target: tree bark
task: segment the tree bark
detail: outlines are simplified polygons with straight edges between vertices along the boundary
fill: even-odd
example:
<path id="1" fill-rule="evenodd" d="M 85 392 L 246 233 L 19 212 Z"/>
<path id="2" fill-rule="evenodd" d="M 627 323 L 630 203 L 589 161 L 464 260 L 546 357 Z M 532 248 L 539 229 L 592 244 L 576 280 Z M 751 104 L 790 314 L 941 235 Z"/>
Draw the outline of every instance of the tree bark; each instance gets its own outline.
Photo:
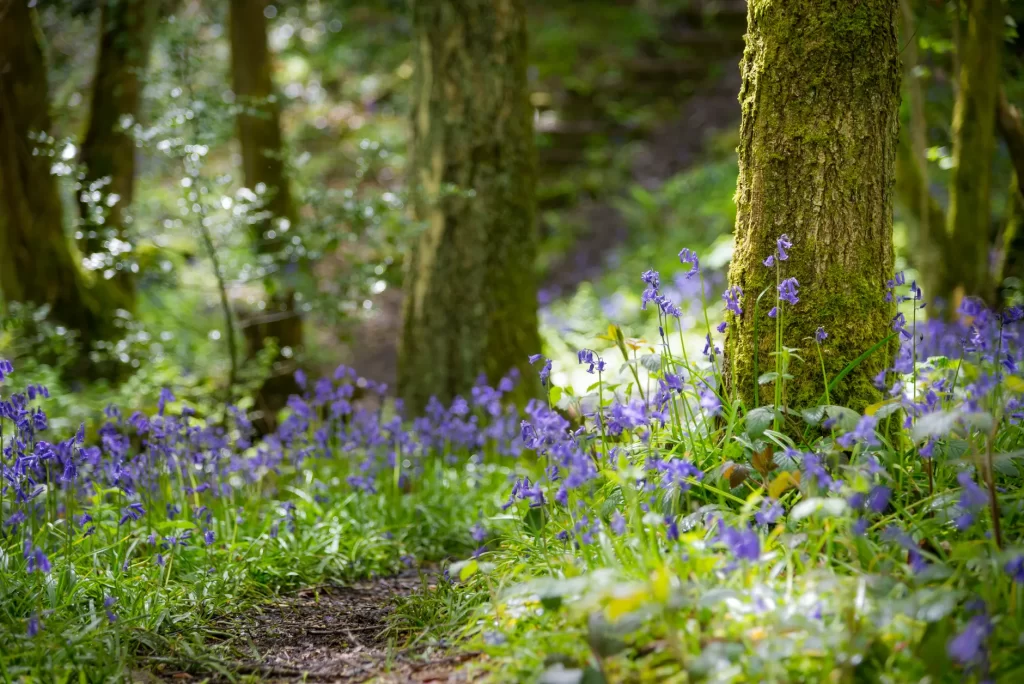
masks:
<path id="1" fill-rule="evenodd" d="M 1005 92 L 1000 90 L 998 105 L 997 126 L 1000 134 L 1007 146 L 1014 169 L 1007 195 L 1007 207 L 1006 226 L 1001 246 L 1001 264 L 998 270 L 1000 285 L 1006 277 L 1018 279 L 1015 284 L 1018 291 L 1023 289 L 1020 281 L 1024 279 L 1024 230 L 1021 225 L 1024 220 L 1024 154 L 1024 124 L 1019 110 L 1008 101 Z"/>
<path id="2" fill-rule="evenodd" d="M 38 306 L 49 306 L 52 319 L 79 333 L 87 343 L 100 338 L 107 331 L 96 294 L 88 290 L 64 232 L 62 205 L 56 178 L 50 173 L 54 158 L 45 144 L 38 142 L 38 136 L 47 134 L 51 125 L 47 87 L 47 71 L 34 20 L 27 3 L 20 0 L 0 0 L 0 290 L 7 305 L 17 302 Z"/>
<path id="3" fill-rule="evenodd" d="M 925 296 L 931 298 L 940 288 L 946 243 L 946 214 L 931 195 L 928 182 L 927 157 L 927 125 L 922 77 L 918 72 L 918 37 L 911 0 L 900 0 L 902 23 L 901 44 L 905 45 L 902 56 L 905 83 L 909 98 L 909 127 L 901 131 L 896 164 L 896 178 L 897 196 L 902 198 L 914 220 L 910 222 L 911 251 Z"/>
<path id="4" fill-rule="evenodd" d="M 270 338 L 276 339 L 281 347 L 301 348 L 303 344 L 302 318 L 295 301 L 294 289 L 287 284 L 287 276 L 277 271 L 287 259 L 281 253 L 287 246 L 287 234 L 297 223 L 297 212 L 291 195 L 285 166 L 279 104 L 272 82 L 272 62 L 267 39 L 266 0 L 231 0 L 229 6 L 229 23 L 232 82 L 237 105 L 240 109 L 236 117 L 237 135 L 240 143 L 245 186 L 262 198 L 262 218 L 252 224 L 255 249 L 261 267 L 268 276 L 264 281 L 268 291 L 266 306 L 262 311 L 241 314 L 249 359 L 255 357 Z M 260 390 L 259 405 L 264 411 L 266 428 L 272 424 L 272 414 L 282 407 L 288 395 L 298 389 L 292 378 L 294 363 L 289 357 L 279 356 L 273 373 Z"/>
<path id="5" fill-rule="evenodd" d="M 134 194 L 136 143 L 125 124 L 137 121 L 142 79 L 148 62 L 158 4 L 147 0 L 106 0 L 100 7 L 100 45 L 93 82 L 90 115 L 79 159 L 85 170 L 78 191 L 78 205 L 82 221 L 79 247 L 94 269 L 112 282 L 112 293 L 118 297 L 120 306 L 133 312 L 135 299 L 133 259 L 124 256 L 131 247 L 126 228 L 131 219 L 128 213 Z"/>
<path id="6" fill-rule="evenodd" d="M 1024 194 L 1024 188 L 1021 184 L 1024 180 L 1024 123 L 1019 109 L 1009 102 L 1004 91 L 1000 90 L 998 102 L 997 117 L 997 126 L 1000 134 L 1007 146 L 1018 184 L 1018 190 Z"/>
<path id="7" fill-rule="evenodd" d="M 776 237 L 786 232 L 793 241 L 789 259 L 781 262 L 783 278 L 795 277 L 800 282 L 800 303 L 785 306 L 783 344 L 797 349 L 804 361 L 791 364 L 785 404 L 797 408 L 816 405 L 825 388 L 812 338 L 820 325 L 830 334 L 822 349 L 828 378 L 835 377 L 846 364 L 889 334 L 894 305 L 885 302 L 885 283 L 893 274 L 892 216 L 901 76 L 897 35 L 898 0 L 853 0 L 839 4 L 829 0 L 750 0 L 740 96 L 742 109 L 735 251 L 730 270 L 730 284 L 743 287 L 743 315 L 729 328 L 726 383 L 749 407 L 753 404 L 755 354 L 762 372 L 774 369 L 775 325 L 766 315 L 770 304 L 760 308 L 759 339 L 753 337 L 756 297 L 765 288 L 774 300 L 777 272 L 761 264 L 776 248 Z M 831 392 L 831 402 L 860 409 L 879 398 L 871 380 L 886 364 L 886 354 L 881 350 L 859 365 Z"/>
<path id="8" fill-rule="evenodd" d="M 971 0 L 967 5 L 967 25 L 962 40 L 957 94 L 953 116 L 953 161 L 947 229 L 951 239 L 951 254 L 956 258 L 948 260 L 941 296 L 948 302 L 947 313 L 953 315 L 963 295 L 976 295 L 991 301 L 994 295 L 994 285 L 991 273 L 989 236 L 991 231 L 990 195 L 992 178 L 992 160 L 995 149 L 995 126 L 998 96 L 1001 46 L 1003 38 L 1004 18 L 1001 0 Z"/>
<path id="9" fill-rule="evenodd" d="M 288 221 L 288 228 L 296 224 L 296 215 L 291 196 L 284 162 L 279 103 L 272 82 L 272 64 L 267 39 L 266 0 L 231 0 L 229 23 L 232 81 L 236 104 L 241 108 L 236 118 L 237 133 L 241 148 L 244 180 L 247 187 L 255 192 L 262 190 L 267 219 L 253 225 L 258 252 L 266 254 L 279 250 L 282 243 L 282 219 Z"/>
<path id="10" fill-rule="evenodd" d="M 399 392 L 413 411 L 422 408 L 432 394 L 445 401 L 467 392 L 481 373 L 492 383 L 514 368 L 521 372 L 517 400 L 540 393 L 536 373 L 528 364 L 528 355 L 539 352 L 535 266 L 537 239 L 535 223 L 535 165 L 527 78 L 525 9 L 522 0 L 413 0 L 416 67 L 410 185 L 415 188 L 415 214 L 426 225 L 408 260 L 399 365 Z"/>

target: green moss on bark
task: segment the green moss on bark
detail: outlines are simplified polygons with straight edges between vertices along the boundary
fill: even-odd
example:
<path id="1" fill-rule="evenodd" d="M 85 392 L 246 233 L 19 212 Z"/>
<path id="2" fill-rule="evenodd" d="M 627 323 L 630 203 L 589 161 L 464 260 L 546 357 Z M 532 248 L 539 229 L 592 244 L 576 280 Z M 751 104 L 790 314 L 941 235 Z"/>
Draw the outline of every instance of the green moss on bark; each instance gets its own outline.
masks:
<path id="1" fill-rule="evenodd" d="M 536 240 L 534 195 L 535 167 L 527 84 L 525 9 L 522 0 L 413 0 L 417 72 L 412 119 L 413 137 L 410 184 L 416 191 L 415 213 L 426 225 L 408 261 L 399 367 L 399 392 L 413 411 L 421 408 L 432 394 L 446 400 L 467 392 L 481 373 L 493 383 L 512 368 L 521 370 L 520 399 L 539 392 L 536 376 L 526 357 L 539 351 L 535 274 Z"/>
<path id="2" fill-rule="evenodd" d="M 89 289 L 64 232 L 62 204 L 55 177 L 50 172 L 52 157 L 32 137 L 50 130 L 51 123 L 48 100 L 47 73 L 32 12 L 25 2 L 8 2 L 0 12 L 0 289 L 5 303 L 19 302 L 37 306 L 49 305 L 52 319 L 78 332 L 86 343 L 105 338 L 112 330 L 110 313 L 114 310 L 95 288 Z"/>
<path id="3" fill-rule="evenodd" d="M 785 307 L 783 344 L 798 348 L 804 362 L 795 361 L 789 371 L 796 377 L 787 384 L 786 403 L 793 408 L 813 405 L 823 393 L 824 383 L 812 336 L 820 325 L 830 334 L 824 348 L 826 373 L 833 378 L 848 362 L 889 334 L 893 307 L 884 301 L 885 283 L 893 271 L 892 220 L 900 77 L 896 24 L 898 7 L 897 0 L 860 0 L 838 3 L 827 0 L 750 0 L 740 96 L 742 115 L 737 194 L 736 248 L 730 270 L 730 283 L 744 288 L 744 315 L 729 329 L 727 381 L 749 407 L 753 402 L 755 354 L 762 372 L 774 369 L 775 325 L 766 315 L 771 305 L 761 307 L 760 339 L 753 339 L 754 301 L 765 287 L 774 299 L 776 273 L 761 264 L 774 251 L 776 238 L 786 232 L 794 241 L 789 260 L 782 262 L 783 278 L 796 277 L 800 284 L 800 303 Z M 859 409 L 879 398 L 870 381 L 887 360 L 881 351 L 845 378 L 832 394 L 832 401 Z"/>

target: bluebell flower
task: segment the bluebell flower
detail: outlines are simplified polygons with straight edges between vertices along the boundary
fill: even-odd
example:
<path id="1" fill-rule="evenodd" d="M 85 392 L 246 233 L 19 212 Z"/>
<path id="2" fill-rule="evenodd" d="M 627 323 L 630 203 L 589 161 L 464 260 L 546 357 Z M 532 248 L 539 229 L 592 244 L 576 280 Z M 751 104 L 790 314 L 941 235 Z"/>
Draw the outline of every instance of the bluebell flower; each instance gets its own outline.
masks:
<path id="1" fill-rule="evenodd" d="M 41 630 L 41 622 L 37 614 L 33 614 L 28 618 L 27 629 L 27 636 L 30 638 L 35 638 Z"/>
<path id="2" fill-rule="evenodd" d="M 963 630 L 949 641 L 947 645 L 947 652 L 950 657 L 962 665 L 971 666 L 983 665 L 987 657 L 986 648 L 986 641 L 992 630 L 991 622 L 985 614 L 973 616 Z"/>
<path id="3" fill-rule="evenodd" d="M 988 495 L 980 486 L 976 484 L 968 471 L 961 471 L 956 477 L 962 488 L 958 504 L 964 511 L 953 523 L 962 532 L 974 523 L 977 513 L 989 503 Z"/>
<path id="4" fill-rule="evenodd" d="M 123 525 L 130 520 L 133 521 L 138 521 L 146 512 L 141 503 L 135 502 L 128 505 L 126 508 L 122 509 L 122 516 L 118 524 Z"/>
<path id="5" fill-rule="evenodd" d="M 743 289 L 739 286 L 734 286 L 727 289 L 722 296 L 726 303 L 726 308 L 737 316 L 741 316 L 743 312 L 741 304 L 741 300 L 743 296 Z"/>
<path id="6" fill-rule="evenodd" d="M 1024 584 L 1024 554 L 1020 554 L 1007 561 L 1004 567 L 1007 574 L 1017 583 Z"/>
<path id="7" fill-rule="evenodd" d="M 792 243 L 787 234 L 782 234 L 777 240 L 777 255 L 779 260 L 784 261 L 788 259 L 788 254 L 786 250 L 792 248 Z"/>
<path id="8" fill-rule="evenodd" d="M 673 542 L 678 541 L 679 537 L 679 531 L 677 523 L 673 516 L 666 516 L 664 520 L 666 525 L 666 534 L 668 541 Z"/>
<path id="9" fill-rule="evenodd" d="M 819 344 L 823 342 L 828 338 L 828 334 L 823 327 L 819 326 L 815 333 L 815 339 Z"/>
<path id="10" fill-rule="evenodd" d="M 577 354 L 578 362 L 581 364 L 587 364 L 588 366 L 587 372 L 593 375 L 595 368 L 601 373 L 606 367 L 606 365 L 602 358 L 593 351 L 589 349 L 580 349 Z"/>
<path id="11" fill-rule="evenodd" d="M 835 441 L 845 448 L 851 448 L 856 444 L 862 444 L 866 446 L 879 446 L 880 442 L 875 432 L 877 421 L 876 417 L 870 415 L 866 415 L 861 417 L 853 430 L 843 435 Z"/>
<path id="12" fill-rule="evenodd" d="M 626 531 L 626 518 L 618 511 L 616 511 L 612 516 L 610 523 L 610 527 L 614 534 L 621 535 Z"/>
<path id="13" fill-rule="evenodd" d="M 724 519 L 718 518 L 718 535 L 716 540 L 724 544 L 737 560 L 758 560 L 760 556 L 760 540 L 756 532 L 748 528 L 742 529 L 736 528 L 726 525 Z"/>
<path id="14" fill-rule="evenodd" d="M 866 500 L 867 509 L 877 514 L 882 514 L 888 507 L 892 491 L 890 488 L 882 485 L 876 485 L 869 493 Z"/>
<path id="15" fill-rule="evenodd" d="M 775 499 L 769 498 L 764 500 L 762 506 L 755 514 L 755 521 L 760 525 L 767 525 L 774 524 L 782 517 L 784 510 L 780 502 Z"/>
<path id="16" fill-rule="evenodd" d="M 688 279 L 699 272 L 699 260 L 695 252 L 687 248 L 683 248 L 679 253 L 679 260 L 684 266 L 690 263 L 690 268 L 688 272 L 685 273 L 685 277 Z"/>
<path id="17" fill-rule="evenodd" d="M 904 315 L 902 312 L 898 312 L 892 319 L 892 329 L 900 333 L 904 338 L 909 339 L 913 336 L 911 334 L 906 328 L 906 320 Z"/>
<path id="18" fill-rule="evenodd" d="M 113 623 L 117 621 L 118 617 L 112 610 L 113 606 L 117 603 L 117 598 L 109 595 L 104 598 L 104 606 L 106 610 L 106 614 L 109 623 Z"/>
<path id="19" fill-rule="evenodd" d="M 762 262 L 765 267 L 770 268 L 774 266 L 775 262 L 775 255 L 770 255 Z"/>
<path id="20" fill-rule="evenodd" d="M 796 278 L 791 277 L 782 281 L 778 286 L 779 299 L 793 305 L 799 303 L 798 292 L 799 283 Z"/>

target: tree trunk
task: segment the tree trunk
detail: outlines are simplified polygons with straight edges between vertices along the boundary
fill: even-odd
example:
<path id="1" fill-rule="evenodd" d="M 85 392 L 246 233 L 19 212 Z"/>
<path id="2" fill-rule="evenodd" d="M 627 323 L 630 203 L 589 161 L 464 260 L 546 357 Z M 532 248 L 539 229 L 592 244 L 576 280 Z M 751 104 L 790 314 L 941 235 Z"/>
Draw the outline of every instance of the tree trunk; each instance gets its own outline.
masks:
<path id="1" fill-rule="evenodd" d="M 422 408 L 432 394 L 445 401 L 467 392 L 481 373 L 492 383 L 513 368 L 521 371 L 517 400 L 540 393 L 538 379 L 527 358 L 539 350 L 535 264 L 537 237 L 535 222 L 535 166 L 527 79 L 525 10 L 522 0 L 413 0 L 413 15 L 417 72 L 412 119 L 413 135 L 410 184 L 416 190 L 415 213 L 426 225 L 408 261 L 398 375 L 399 392 L 413 411 Z"/>
<path id="2" fill-rule="evenodd" d="M 785 404 L 797 408 L 817 404 L 825 389 L 812 337 L 820 325 L 830 334 L 822 349 L 828 377 L 835 377 L 843 366 L 889 334 L 894 305 L 885 301 L 885 283 L 893 273 L 892 215 L 900 88 L 897 0 L 856 0 L 840 3 L 829 0 L 750 0 L 740 96 L 742 113 L 737 202 L 736 247 L 730 270 L 730 283 L 743 287 L 743 315 L 729 328 L 727 384 L 750 407 L 753 402 L 755 353 L 762 372 L 774 369 L 775 325 L 766 315 L 770 304 L 760 309 L 759 340 L 753 337 L 755 300 L 764 288 L 774 300 L 777 272 L 761 263 L 774 252 L 778 235 L 788 233 L 793 244 L 789 259 L 781 262 L 783 278 L 795 277 L 800 283 L 799 304 L 785 306 L 783 344 L 797 349 L 804 362 L 794 361 L 789 370 L 795 377 L 787 383 Z M 860 409 L 879 398 L 871 380 L 886 364 L 886 354 L 880 350 L 852 371 L 831 393 L 831 402 Z"/>
<path id="3" fill-rule="evenodd" d="M 126 225 L 131 219 L 127 212 L 133 199 L 136 145 L 133 136 L 124 126 L 137 120 L 142 78 L 147 65 L 156 18 L 157 3 L 145 0 L 108 0 L 100 5 L 100 46 L 93 83 L 90 116 L 79 160 L 86 170 L 78 191 L 78 203 L 82 222 L 79 246 L 93 268 L 112 281 L 112 293 L 118 297 L 120 307 L 134 311 L 134 260 L 126 256 L 131 242 L 126 234 Z"/>
<path id="4" fill-rule="evenodd" d="M 1024 124 L 1019 110 L 1008 101 L 1004 92 L 1000 91 L 998 106 L 997 127 L 1008 149 L 1014 169 L 1007 195 L 1006 227 L 1001 245 L 1001 264 L 998 270 L 999 285 L 1007 278 L 1015 278 L 1014 288 L 1018 291 L 1024 290 L 1021 282 L 1024 278 L 1024 230 L 1021 225 L 1024 220 L 1024 140 Z"/>
<path id="5" fill-rule="evenodd" d="M 264 196 L 263 205 L 268 217 L 254 226 L 258 252 L 266 254 L 279 250 L 282 243 L 282 220 L 287 220 L 289 229 L 297 221 L 285 170 L 279 104 L 272 83 L 272 63 L 267 41 L 266 0 L 231 0 L 229 22 L 232 81 L 236 104 L 240 109 L 236 119 L 238 137 L 241 147 L 244 180 L 247 188 Z"/>
<path id="6" fill-rule="evenodd" d="M 901 197 L 913 220 L 908 222 L 910 226 L 911 252 L 925 296 L 930 299 L 941 287 L 944 251 L 947 243 L 945 213 L 931 195 L 928 181 L 927 158 L 927 124 L 922 76 L 918 71 L 918 38 L 911 0 L 900 0 L 902 23 L 901 44 L 905 45 L 902 56 L 904 80 L 909 97 L 910 125 L 901 131 L 896 163 L 896 180 L 897 196 Z"/>
<path id="7" fill-rule="evenodd" d="M 232 80 L 236 103 L 240 110 L 236 117 L 237 135 L 241 146 L 244 184 L 262 198 L 263 219 L 253 222 L 253 238 L 261 269 L 267 274 L 268 301 L 264 310 L 241 315 L 249 358 L 253 358 L 272 337 L 282 347 L 302 348 L 302 318 L 295 304 L 294 289 L 286 283 L 287 277 L 276 272 L 283 262 L 292 260 L 282 254 L 288 243 L 286 237 L 297 221 L 297 213 L 291 196 L 285 167 L 279 105 L 272 81 L 272 63 L 267 39 L 266 0 L 231 0 L 229 6 L 229 24 Z M 291 377 L 295 366 L 288 356 L 278 356 L 273 376 L 261 387 L 258 405 L 263 408 L 267 427 L 272 423 L 271 414 L 283 406 L 288 395 L 298 389 Z"/>
<path id="8" fill-rule="evenodd" d="M 994 286 L 991 275 L 989 234 L 991 223 L 990 201 L 1001 50 L 1004 27 L 1004 17 L 1001 0 L 970 0 L 967 5 L 967 27 L 962 39 L 957 95 L 953 117 L 953 161 L 948 218 L 953 259 L 948 260 L 941 296 L 948 301 L 947 312 L 951 315 L 957 309 L 958 301 L 963 295 L 976 295 L 991 301 L 994 295 Z"/>
<path id="9" fill-rule="evenodd" d="M 49 305 L 52 319 L 79 333 L 86 342 L 96 340 L 106 332 L 95 293 L 85 289 L 82 275 L 64 232 L 61 198 L 51 168 L 54 158 L 44 144 L 36 142 L 37 135 L 48 133 L 51 123 L 48 105 L 47 72 L 34 21 L 27 3 L 21 0 L 0 0 L 0 291 L 6 304 L 18 302 L 38 306 Z"/>

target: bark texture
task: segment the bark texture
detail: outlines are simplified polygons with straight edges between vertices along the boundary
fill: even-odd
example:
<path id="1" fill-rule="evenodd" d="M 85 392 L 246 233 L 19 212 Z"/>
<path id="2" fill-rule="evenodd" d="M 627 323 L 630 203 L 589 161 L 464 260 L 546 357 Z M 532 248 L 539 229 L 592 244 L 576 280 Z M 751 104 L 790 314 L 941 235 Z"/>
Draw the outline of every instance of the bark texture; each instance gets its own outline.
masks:
<path id="1" fill-rule="evenodd" d="M 998 271 L 1000 285 L 1005 278 L 1024 279 L 1024 230 L 1021 225 L 1024 220 L 1024 187 L 1021 182 L 1024 177 L 1024 124 L 1019 110 L 1009 102 L 1004 91 L 999 94 L 997 125 L 1000 134 L 1007 146 L 1014 169 L 1007 195 L 1007 206 L 1006 227 L 1001 245 L 1002 261 Z M 1021 282 L 1016 282 L 1017 289 L 1021 288 Z"/>
<path id="2" fill-rule="evenodd" d="M 990 201 L 992 178 L 992 161 L 995 148 L 995 128 L 999 86 L 1001 44 L 1005 25 L 1001 0 L 970 0 L 967 4 L 967 25 L 962 39 L 957 95 L 953 116 L 953 168 L 948 217 L 948 231 L 952 243 L 946 270 L 942 291 L 938 294 L 948 302 L 947 312 L 954 312 L 962 295 L 977 295 L 989 300 L 995 296 L 989 260 L 991 223 Z"/>
<path id="3" fill-rule="evenodd" d="M 248 188 L 255 191 L 261 186 L 265 188 L 265 207 L 269 219 L 255 225 L 257 249 L 262 252 L 276 251 L 281 241 L 277 225 L 282 218 L 295 225 L 296 215 L 289 188 L 284 162 L 279 103 L 272 82 L 272 65 L 267 39 L 266 0 L 230 0 L 229 31 L 230 35 L 232 84 L 237 104 L 241 109 L 236 118 L 237 134 L 241 146 L 244 181 Z"/>
<path id="4" fill-rule="evenodd" d="M 433 394 L 444 400 L 467 393 L 480 374 L 493 383 L 512 368 L 521 370 L 518 400 L 539 393 L 539 384 L 527 356 L 539 351 L 535 265 L 537 238 L 535 223 L 535 166 L 527 79 L 525 9 L 522 0 L 413 0 L 416 68 L 410 184 L 416 189 L 415 213 L 426 225 L 408 261 L 398 375 L 399 392 L 412 410 L 419 410 Z"/>
<path id="5" fill-rule="evenodd" d="M 941 287 L 945 253 L 948 248 L 945 212 L 932 197 L 927 180 L 927 122 L 925 112 L 925 87 L 921 85 L 924 77 L 918 70 L 918 37 L 911 0 L 899 0 L 902 19 L 901 45 L 905 45 L 902 55 L 904 80 L 909 100 L 909 126 L 901 130 L 896 166 L 897 195 L 908 209 L 912 219 L 909 223 L 912 254 L 924 293 L 930 298 Z"/>
<path id="6" fill-rule="evenodd" d="M 148 62 L 158 3 L 147 0 L 107 0 L 100 5 L 100 44 L 93 83 L 89 119 L 79 159 L 85 170 L 79 190 L 78 202 L 83 236 L 79 243 L 80 249 L 97 271 L 115 271 L 111 290 L 123 308 L 134 310 L 134 278 L 130 259 L 123 256 L 131 241 L 125 230 L 132 217 L 128 213 L 134 194 L 136 144 L 125 124 L 137 120 L 143 76 Z"/>
<path id="7" fill-rule="evenodd" d="M 744 288 L 743 315 L 731 326 L 727 344 L 727 381 L 749 407 L 753 404 L 755 354 L 762 372 L 774 370 L 775 322 L 766 316 L 771 304 L 760 307 L 759 340 L 753 337 L 755 299 L 766 287 L 774 300 L 777 273 L 761 264 L 775 250 L 776 238 L 786 232 L 794 242 L 788 261 L 782 262 L 782 278 L 796 277 L 800 284 L 800 303 L 785 306 L 783 345 L 798 348 L 804 362 L 795 361 L 789 371 L 796 377 L 787 384 L 785 403 L 794 409 L 814 405 L 823 394 L 824 385 L 812 339 L 818 325 L 830 334 L 823 347 L 828 375 L 833 378 L 845 364 L 888 335 L 894 307 L 885 301 L 885 284 L 893 272 L 892 217 L 901 74 L 897 34 L 898 0 L 750 0 L 740 96 L 742 114 L 737 201 L 736 248 L 730 271 L 730 283 Z M 870 380 L 886 363 L 885 353 L 879 351 L 846 377 L 832 393 L 831 402 L 860 409 L 879 397 Z"/>
<path id="8" fill-rule="evenodd" d="M 52 319 L 80 333 L 87 342 L 98 338 L 105 332 L 99 304 L 94 293 L 86 289 L 82 274 L 64 232 L 61 198 L 51 168 L 54 159 L 44 145 L 36 141 L 37 134 L 49 132 L 51 123 L 48 100 L 46 68 L 33 15 L 26 2 L 19 0 L 0 0 L 0 290 L 6 303 L 21 302 L 37 306 L 50 305 Z"/>
<path id="9" fill-rule="evenodd" d="M 230 0 L 229 15 L 232 84 L 239 111 L 236 118 L 237 136 L 241 147 L 244 185 L 263 197 L 263 219 L 253 223 L 253 238 L 257 257 L 262 267 L 272 272 L 281 261 L 281 250 L 286 244 L 285 238 L 297 222 L 297 212 L 291 195 L 285 166 L 279 104 L 272 81 L 272 61 L 268 45 L 265 10 L 268 0 Z M 249 358 L 254 358 L 270 338 L 276 339 L 279 346 L 300 349 L 303 344 L 302 318 L 296 307 L 293 289 L 279 277 L 266 278 L 268 294 L 265 310 L 240 314 Z M 283 406 L 288 395 L 298 389 L 293 379 L 294 362 L 279 355 L 272 375 L 260 389 L 257 406 L 263 410 L 265 428 L 272 428 L 274 413 Z"/>

